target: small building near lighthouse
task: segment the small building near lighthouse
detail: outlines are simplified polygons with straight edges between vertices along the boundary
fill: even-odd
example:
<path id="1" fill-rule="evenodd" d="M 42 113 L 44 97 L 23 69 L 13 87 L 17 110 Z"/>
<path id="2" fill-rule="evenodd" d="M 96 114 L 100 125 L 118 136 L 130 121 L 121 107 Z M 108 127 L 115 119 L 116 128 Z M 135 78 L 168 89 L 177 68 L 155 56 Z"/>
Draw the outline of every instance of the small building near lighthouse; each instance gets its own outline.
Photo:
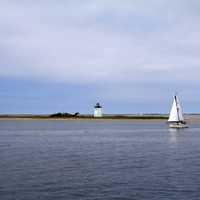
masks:
<path id="1" fill-rule="evenodd" d="M 103 116 L 102 111 L 102 105 L 101 107 L 100 103 L 97 103 L 94 107 L 94 117 L 102 117 Z"/>

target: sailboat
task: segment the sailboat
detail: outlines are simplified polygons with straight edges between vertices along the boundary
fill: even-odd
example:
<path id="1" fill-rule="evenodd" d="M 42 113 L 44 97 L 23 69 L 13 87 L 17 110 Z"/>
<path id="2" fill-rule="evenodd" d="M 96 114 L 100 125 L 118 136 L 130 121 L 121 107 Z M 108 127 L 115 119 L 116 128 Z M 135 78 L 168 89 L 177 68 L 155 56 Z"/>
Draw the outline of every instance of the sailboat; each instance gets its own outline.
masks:
<path id="1" fill-rule="evenodd" d="M 184 120 L 183 114 L 179 99 L 177 95 L 175 95 L 174 98 L 172 106 L 169 117 L 168 121 L 169 123 L 169 127 L 172 128 L 187 128 L 188 126 Z"/>

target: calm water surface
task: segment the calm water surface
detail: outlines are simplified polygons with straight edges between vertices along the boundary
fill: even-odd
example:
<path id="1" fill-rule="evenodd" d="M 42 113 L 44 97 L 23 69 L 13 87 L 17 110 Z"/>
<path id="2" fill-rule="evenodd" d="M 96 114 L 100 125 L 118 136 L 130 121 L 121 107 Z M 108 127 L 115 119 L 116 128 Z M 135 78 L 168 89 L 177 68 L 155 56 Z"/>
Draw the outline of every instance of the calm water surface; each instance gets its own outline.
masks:
<path id="1" fill-rule="evenodd" d="M 200 199 L 200 125 L 193 125 L 187 129 L 175 131 L 176 130 L 169 130 L 165 123 L 144 122 L 106 121 L 108 122 L 96 121 L 0 121 L 0 200 L 61 200 L 124 200 L 163 200 L 192 200 Z"/>

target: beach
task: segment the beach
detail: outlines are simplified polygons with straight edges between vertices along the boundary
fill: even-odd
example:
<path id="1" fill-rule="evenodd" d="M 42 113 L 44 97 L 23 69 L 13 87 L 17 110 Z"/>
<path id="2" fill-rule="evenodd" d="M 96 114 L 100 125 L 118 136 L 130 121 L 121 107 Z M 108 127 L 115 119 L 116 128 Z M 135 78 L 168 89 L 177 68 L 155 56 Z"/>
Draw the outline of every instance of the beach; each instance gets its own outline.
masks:
<path id="1" fill-rule="evenodd" d="M 46 115 L 1 115 L 0 118 L 1 121 L 12 120 L 21 120 L 25 121 L 34 120 L 55 121 L 95 121 L 93 122 L 100 121 L 124 121 L 143 122 L 163 122 L 163 123 L 167 122 L 168 116 L 166 115 L 143 115 L 145 116 L 140 115 L 128 116 L 124 115 L 119 116 L 117 115 L 101 117 L 95 118 L 91 116 L 70 117 L 61 117 L 63 118 L 55 117 L 50 117 Z M 186 122 L 190 124 L 193 124 L 200 123 L 200 115 L 196 114 L 186 114 L 185 117 Z"/>

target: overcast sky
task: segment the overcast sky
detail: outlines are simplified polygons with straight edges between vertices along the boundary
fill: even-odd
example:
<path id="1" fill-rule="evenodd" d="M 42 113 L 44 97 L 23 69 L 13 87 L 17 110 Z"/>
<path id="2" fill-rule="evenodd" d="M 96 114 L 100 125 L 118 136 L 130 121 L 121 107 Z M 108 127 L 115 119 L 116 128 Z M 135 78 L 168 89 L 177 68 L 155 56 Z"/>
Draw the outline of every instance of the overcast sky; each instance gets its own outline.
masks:
<path id="1" fill-rule="evenodd" d="M 89 113 L 93 112 L 93 105 L 98 101 L 103 104 L 105 113 L 168 113 L 171 105 L 174 92 L 178 91 L 186 112 L 200 112 L 200 98 L 199 94 L 200 80 L 200 11 L 200 1 L 195 0 L 84 0 L 9 0 L 0 2 L 0 113 L 41 113 L 64 112 L 74 112 Z"/>

